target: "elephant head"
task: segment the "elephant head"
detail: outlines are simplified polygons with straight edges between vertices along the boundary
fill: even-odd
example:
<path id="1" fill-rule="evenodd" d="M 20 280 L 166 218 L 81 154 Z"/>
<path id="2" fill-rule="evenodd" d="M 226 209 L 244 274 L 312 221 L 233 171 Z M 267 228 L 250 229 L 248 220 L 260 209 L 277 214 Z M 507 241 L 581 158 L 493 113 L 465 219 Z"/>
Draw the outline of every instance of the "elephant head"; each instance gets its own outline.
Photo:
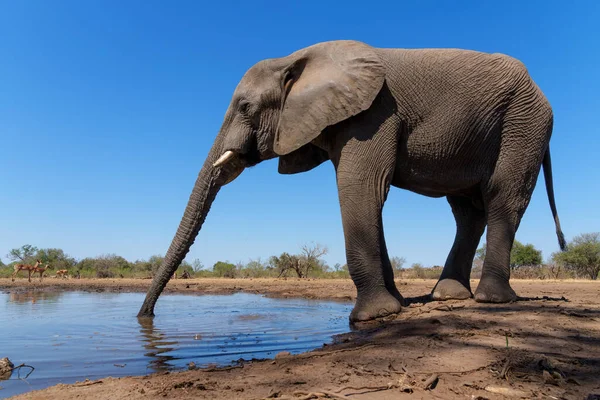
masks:
<path id="1" fill-rule="evenodd" d="M 194 241 L 220 188 L 233 180 L 247 167 L 251 167 L 264 160 L 279 157 L 279 173 L 289 174 L 307 171 L 329 159 L 329 154 L 312 143 L 325 128 L 347 119 L 369 108 L 383 86 L 385 77 L 383 64 L 369 45 L 354 41 L 335 41 L 321 43 L 299 50 L 286 57 L 269 59 L 258 62 L 245 73 L 234 92 L 221 128 L 199 174 L 179 226 L 161 267 L 155 276 L 138 316 L 153 316 L 155 303 L 171 276 L 183 260 Z"/>

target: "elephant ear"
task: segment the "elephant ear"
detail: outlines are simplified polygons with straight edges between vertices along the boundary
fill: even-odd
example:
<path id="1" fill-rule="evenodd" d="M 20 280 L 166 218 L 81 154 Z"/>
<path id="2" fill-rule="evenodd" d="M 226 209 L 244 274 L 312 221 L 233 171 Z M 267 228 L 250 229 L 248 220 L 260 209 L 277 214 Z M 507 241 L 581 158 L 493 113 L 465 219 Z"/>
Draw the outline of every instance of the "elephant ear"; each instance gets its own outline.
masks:
<path id="1" fill-rule="evenodd" d="M 283 72 L 282 81 L 284 97 L 273 148 L 276 154 L 285 155 L 312 141 L 327 127 L 343 121 L 369 108 L 384 84 L 385 76 L 385 68 L 371 47 L 363 43 L 355 41 L 334 41 L 320 43 L 306 48 L 290 55 L 291 63 Z"/>

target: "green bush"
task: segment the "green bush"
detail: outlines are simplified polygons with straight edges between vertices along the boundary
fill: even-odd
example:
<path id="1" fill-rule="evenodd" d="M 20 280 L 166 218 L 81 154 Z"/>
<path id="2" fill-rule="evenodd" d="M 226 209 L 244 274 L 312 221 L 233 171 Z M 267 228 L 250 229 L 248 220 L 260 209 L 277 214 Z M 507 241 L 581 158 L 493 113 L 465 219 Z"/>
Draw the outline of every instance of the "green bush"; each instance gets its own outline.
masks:
<path id="1" fill-rule="evenodd" d="M 13 267 L 4 265 L 5 266 L 0 267 L 0 278 L 10 278 L 14 271 Z"/>
<path id="2" fill-rule="evenodd" d="M 236 265 L 227 262 L 223 262 L 219 261 L 213 265 L 213 273 L 218 277 L 235 278 L 236 274 Z"/>
<path id="3" fill-rule="evenodd" d="M 542 280 L 555 279 L 570 279 L 575 278 L 575 273 L 559 264 L 556 264 L 552 264 L 535 266 L 523 266 L 518 268 L 511 272 L 511 279 L 538 279 Z"/>
<path id="4" fill-rule="evenodd" d="M 440 276 L 443 269 L 441 266 L 425 267 L 420 263 L 413 263 L 410 268 L 401 269 L 395 272 L 395 278 L 400 279 L 433 279 L 437 280 Z"/>
<path id="5" fill-rule="evenodd" d="M 557 263 L 563 265 L 574 272 L 579 277 L 595 280 L 600 276 L 600 232 L 585 233 L 575 237 L 568 245 L 566 251 L 553 254 L 553 260 Z"/>
<path id="6" fill-rule="evenodd" d="M 350 279 L 348 266 L 337 264 L 331 268 L 321 258 L 328 253 L 327 247 L 317 244 L 303 246 L 297 254 L 282 253 L 278 256 L 272 256 L 266 263 L 257 258 L 245 264 L 218 261 L 211 270 L 205 269 L 200 260 L 194 260 L 191 264 L 184 261 L 177 269 L 178 278 L 186 271 L 192 278 L 222 277 L 227 278 L 272 278 L 292 276 L 303 278 L 334 279 Z M 138 260 L 131 262 L 120 256 L 113 254 L 90 257 L 77 261 L 58 248 L 39 249 L 29 244 L 10 250 L 6 256 L 11 262 L 6 266 L 0 259 L 0 277 L 7 278 L 12 275 L 14 265 L 18 263 L 34 264 L 36 259 L 49 264 L 54 268 L 44 276 L 55 274 L 57 270 L 66 269 L 71 277 L 78 275 L 82 278 L 152 278 L 163 264 L 164 256 L 154 255 L 145 260 Z M 512 271 L 511 276 L 516 279 L 564 279 L 575 278 L 596 279 L 600 278 L 600 233 L 589 233 L 576 236 L 568 246 L 567 251 L 553 254 L 553 262 L 542 265 L 541 252 L 532 245 L 514 241 L 510 262 Z M 441 266 L 425 267 L 419 263 L 415 263 L 409 268 L 402 268 L 406 261 L 403 257 L 391 257 L 390 261 L 395 277 L 401 279 L 438 279 L 443 269 Z M 485 242 L 482 247 L 477 250 L 471 274 L 472 279 L 480 278 L 486 252 Z"/>

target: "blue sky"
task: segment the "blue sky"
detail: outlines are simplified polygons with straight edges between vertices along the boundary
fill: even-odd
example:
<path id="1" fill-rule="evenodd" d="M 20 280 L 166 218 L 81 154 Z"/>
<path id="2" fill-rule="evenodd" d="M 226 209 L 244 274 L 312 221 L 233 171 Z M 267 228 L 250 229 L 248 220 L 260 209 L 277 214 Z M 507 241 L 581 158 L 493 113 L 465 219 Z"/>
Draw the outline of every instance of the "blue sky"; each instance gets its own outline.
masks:
<path id="1" fill-rule="evenodd" d="M 122 1 L 107 0 L 100 2 L 28 0 L 0 3 L 0 245 L 0 256 L 6 263 L 9 249 L 28 243 L 40 247 L 59 247 L 78 259 L 113 252 L 132 260 L 164 253 L 171 242 L 198 172 L 218 130 L 236 84 L 247 69 L 261 59 L 287 55 L 302 47 L 326 40 L 353 39 L 384 47 L 452 47 L 504 53 L 521 59 L 554 107 L 555 125 L 551 143 L 557 204 L 564 232 L 568 239 L 582 232 L 600 231 L 598 151 L 600 136 L 597 120 L 600 109 L 598 67 L 600 60 L 600 2 L 502 1 L 327 2 L 323 1 L 280 2 Z M 302 244 L 314 241 L 329 246 L 330 252 L 326 259 L 330 264 L 345 263 L 344 242 L 333 167 L 328 162 L 305 174 L 279 176 L 275 159 L 248 170 L 220 192 L 187 259 L 199 258 L 207 267 L 219 260 L 240 261 L 298 250 Z M 443 265 L 454 238 L 455 224 L 446 199 L 433 199 L 392 188 L 384 210 L 384 226 L 390 255 L 404 256 L 409 264 Z M 516 238 L 534 244 L 547 257 L 558 248 L 542 174 Z"/>

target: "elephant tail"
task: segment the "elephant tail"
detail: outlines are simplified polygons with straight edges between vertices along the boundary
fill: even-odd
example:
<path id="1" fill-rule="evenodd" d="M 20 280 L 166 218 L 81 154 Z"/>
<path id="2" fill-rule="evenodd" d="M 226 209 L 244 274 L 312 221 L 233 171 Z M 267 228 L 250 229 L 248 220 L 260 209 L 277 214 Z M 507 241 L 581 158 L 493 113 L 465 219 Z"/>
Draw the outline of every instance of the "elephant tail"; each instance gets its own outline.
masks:
<path id="1" fill-rule="evenodd" d="M 550 150 L 549 145 L 543 159 L 543 166 L 545 182 L 548 198 L 550 206 L 555 223 L 558 240 L 561 251 L 565 251 L 567 247 L 564 235 L 561 229 L 560 223 L 556 207 L 554 193 L 552 173 L 552 166 L 551 161 Z"/>

